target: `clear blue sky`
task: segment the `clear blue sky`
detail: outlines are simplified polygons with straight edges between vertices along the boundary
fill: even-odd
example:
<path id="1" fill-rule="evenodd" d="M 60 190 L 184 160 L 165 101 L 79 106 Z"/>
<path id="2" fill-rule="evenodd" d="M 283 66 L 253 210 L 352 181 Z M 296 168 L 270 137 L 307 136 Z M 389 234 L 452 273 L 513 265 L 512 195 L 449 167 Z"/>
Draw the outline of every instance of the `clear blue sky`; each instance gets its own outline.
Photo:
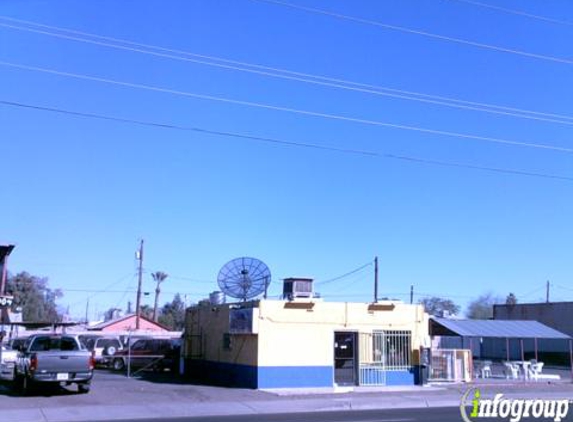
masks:
<path id="1" fill-rule="evenodd" d="M 140 237 L 146 241 L 144 268 L 169 273 L 160 302 L 171 300 L 175 292 L 186 294 L 190 303 L 217 289 L 215 279 L 222 264 L 237 256 L 254 256 L 266 262 L 273 273 L 272 294 L 279 294 L 281 277 L 308 275 L 320 282 L 345 273 L 380 256 L 380 295 L 407 300 L 410 284 L 415 286 L 416 300 L 429 293 L 450 298 L 462 305 L 488 290 L 503 297 L 513 291 L 522 302 L 543 299 L 546 279 L 553 283 L 552 299 L 572 300 L 573 180 L 559 180 L 391 159 L 387 154 L 573 178 L 573 101 L 573 26 L 451 0 L 412 0 L 358 1 L 291 0 L 298 4 L 377 22 L 544 56 L 535 57 L 468 45 L 251 0 L 192 1 L 182 0 L 115 1 L 9 0 L 0 3 L 0 16 L 204 55 L 391 88 L 566 116 L 551 122 L 429 104 L 204 65 L 0 26 L 0 61 L 159 88 L 374 121 L 563 148 L 559 150 L 496 143 L 280 111 L 70 77 L 0 65 L 0 100 L 64 110 L 374 152 L 380 157 L 280 145 L 223 136 L 110 121 L 0 105 L 0 154 L 3 174 L 0 242 L 17 244 L 10 261 L 11 272 L 26 271 L 49 278 L 51 287 L 63 289 L 62 307 L 70 306 L 73 316 L 82 316 L 89 296 L 91 315 L 135 300 L 135 253 Z M 316 288 L 329 300 L 372 300 L 372 266 L 351 276 Z M 495 5 L 573 23 L 573 4 L 568 1 L 505 1 L 495 1 Z M 0 24 L 40 29 L 36 26 L 0 19 Z M 154 291 L 150 275 L 145 274 L 144 291 Z"/>

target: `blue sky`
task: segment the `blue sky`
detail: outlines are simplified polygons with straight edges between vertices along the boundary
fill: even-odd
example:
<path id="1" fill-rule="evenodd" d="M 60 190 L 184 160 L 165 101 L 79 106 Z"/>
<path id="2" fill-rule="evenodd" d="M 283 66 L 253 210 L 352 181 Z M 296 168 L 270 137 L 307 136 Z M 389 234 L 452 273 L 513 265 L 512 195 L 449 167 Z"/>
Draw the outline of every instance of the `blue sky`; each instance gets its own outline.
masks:
<path id="1" fill-rule="evenodd" d="M 135 253 L 140 237 L 145 239 L 145 269 L 169 273 L 160 302 L 170 300 L 177 291 L 196 302 L 215 289 L 219 267 L 237 256 L 253 256 L 266 261 L 273 275 L 271 294 L 279 294 L 281 277 L 310 276 L 319 281 L 336 277 L 380 257 L 380 295 L 406 300 L 413 284 L 417 299 L 429 294 L 450 298 L 462 305 L 488 290 L 503 297 L 513 291 L 522 302 L 543 299 L 545 280 L 551 280 L 554 300 L 573 300 L 571 256 L 573 180 L 560 180 L 392 159 L 385 154 L 572 178 L 573 88 L 571 84 L 573 26 L 490 9 L 459 0 L 411 0 L 359 1 L 291 0 L 295 4 L 439 35 L 491 45 L 544 57 L 498 51 L 252 0 L 188 1 L 118 1 L 11 0 L 0 3 L 1 18 L 10 18 L 208 56 L 390 88 L 565 116 L 552 122 L 430 104 L 228 69 L 26 31 L 22 27 L 54 33 L 52 29 L 0 18 L 0 100 L 91 114 L 373 152 L 373 156 L 280 145 L 197 132 L 94 119 L 0 104 L 0 143 L 4 181 L 2 189 L 5 205 L 0 215 L 0 242 L 17 244 L 10 261 L 11 272 L 26 271 L 49 278 L 51 287 L 63 289 L 62 307 L 69 306 L 73 316 L 82 316 L 89 297 L 91 318 L 112 306 L 125 307 L 128 300 L 135 301 Z M 373 267 L 316 288 L 328 300 L 372 300 Z M 197 98 L 183 92 L 378 122 L 515 141 L 509 144 L 442 135 Z M 573 23 L 573 4 L 564 0 L 541 1 L 495 1 L 498 6 Z M 174 91 L 168 92 L 88 80 L 86 76 Z M 18 68 L 14 64 L 83 75 L 79 78 Z M 143 290 L 151 292 L 154 286 L 147 272 Z"/>

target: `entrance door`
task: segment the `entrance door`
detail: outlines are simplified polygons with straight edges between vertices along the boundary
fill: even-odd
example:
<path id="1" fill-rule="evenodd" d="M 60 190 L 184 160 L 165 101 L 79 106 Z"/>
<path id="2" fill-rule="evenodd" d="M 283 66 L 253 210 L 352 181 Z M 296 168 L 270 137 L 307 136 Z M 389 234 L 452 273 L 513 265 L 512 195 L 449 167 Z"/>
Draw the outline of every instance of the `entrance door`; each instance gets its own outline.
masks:
<path id="1" fill-rule="evenodd" d="M 334 335 L 334 380 L 337 385 L 357 385 L 357 355 L 356 351 L 357 337 L 356 333 L 352 332 L 335 332 Z"/>

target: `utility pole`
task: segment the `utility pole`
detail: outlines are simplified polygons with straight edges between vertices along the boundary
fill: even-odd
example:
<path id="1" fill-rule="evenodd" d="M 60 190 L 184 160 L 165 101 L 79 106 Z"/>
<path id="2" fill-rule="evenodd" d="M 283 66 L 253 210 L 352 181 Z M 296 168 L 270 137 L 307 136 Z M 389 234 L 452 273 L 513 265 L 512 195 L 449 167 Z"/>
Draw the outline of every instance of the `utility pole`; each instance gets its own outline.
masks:
<path id="1" fill-rule="evenodd" d="M 136 300 L 136 330 L 140 329 L 140 313 L 141 295 L 142 281 L 143 265 L 142 267 L 143 259 L 143 249 L 144 241 L 145 240 L 141 239 L 140 244 L 140 248 L 136 254 L 136 258 L 139 262 L 138 267 L 138 286 Z"/>
<path id="2" fill-rule="evenodd" d="M 547 280 L 546 285 L 546 303 L 549 303 L 550 299 L 550 284 L 549 280 Z"/>
<path id="3" fill-rule="evenodd" d="M 414 288 L 413 284 L 412 286 L 411 284 L 410 291 L 410 304 L 413 304 Z"/>
<path id="4" fill-rule="evenodd" d="M 378 301 L 378 257 L 376 256 L 374 260 L 375 267 L 374 272 L 374 303 L 377 303 Z"/>
<path id="5" fill-rule="evenodd" d="M 89 296 L 87 299 L 86 306 L 85 317 L 85 321 L 86 325 L 87 325 L 89 321 L 88 317 L 89 305 Z"/>

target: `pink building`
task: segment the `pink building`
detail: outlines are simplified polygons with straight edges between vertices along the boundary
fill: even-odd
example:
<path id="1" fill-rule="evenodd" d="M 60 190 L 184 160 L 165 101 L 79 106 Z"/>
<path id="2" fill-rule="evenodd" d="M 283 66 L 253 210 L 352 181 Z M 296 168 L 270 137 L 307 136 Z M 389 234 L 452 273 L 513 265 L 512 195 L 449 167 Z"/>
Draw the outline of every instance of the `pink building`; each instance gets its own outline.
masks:
<path id="1" fill-rule="evenodd" d="M 129 314 L 122 317 L 107 321 L 96 325 L 89 328 L 90 331 L 98 331 L 111 333 L 135 331 L 136 323 L 136 314 Z M 168 333 L 170 330 L 162 325 L 151 320 L 143 316 L 140 316 L 140 327 L 138 331 L 143 331 L 157 333 Z"/>

